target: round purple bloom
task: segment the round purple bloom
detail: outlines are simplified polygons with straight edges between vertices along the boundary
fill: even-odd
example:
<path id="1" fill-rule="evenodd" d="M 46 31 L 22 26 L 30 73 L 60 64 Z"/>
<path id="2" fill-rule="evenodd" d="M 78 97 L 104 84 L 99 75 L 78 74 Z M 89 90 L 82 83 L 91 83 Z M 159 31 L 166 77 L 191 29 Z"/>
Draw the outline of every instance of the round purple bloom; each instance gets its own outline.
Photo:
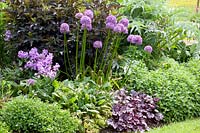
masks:
<path id="1" fill-rule="evenodd" d="M 33 79 L 28 79 L 27 82 L 28 85 L 34 85 L 35 84 L 35 80 Z"/>
<path id="2" fill-rule="evenodd" d="M 93 30 L 92 29 L 92 24 L 88 23 L 90 24 L 82 24 L 81 27 L 82 30 L 87 29 L 89 31 Z"/>
<path id="3" fill-rule="evenodd" d="M 152 53 L 153 49 L 152 46 L 148 45 L 144 47 L 144 50 L 148 52 L 148 53 Z"/>
<path id="4" fill-rule="evenodd" d="M 93 47 L 96 48 L 102 48 L 102 41 L 96 41 L 93 43 Z"/>
<path id="5" fill-rule="evenodd" d="M 80 19 L 83 15 L 83 13 L 76 13 L 75 18 Z"/>
<path id="6" fill-rule="evenodd" d="M 29 57 L 28 52 L 25 52 L 21 50 L 19 51 L 18 52 L 18 57 L 24 59 L 24 58 L 28 58 Z"/>
<path id="7" fill-rule="evenodd" d="M 85 15 L 91 18 L 91 20 L 94 16 L 93 11 L 88 9 L 89 10 L 85 10 L 84 12 L 84 16 Z"/>
<path id="8" fill-rule="evenodd" d="M 4 41 L 5 40 L 6 41 L 10 41 L 10 40 L 12 37 L 11 31 L 10 30 L 6 30 L 5 35 Z"/>
<path id="9" fill-rule="evenodd" d="M 81 17 L 80 22 L 82 25 L 87 25 L 92 23 L 90 22 L 92 22 L 90 17 L 84 15 L 84 16 Z"/>
<path id="10" fill-rule="evenodd" d="M 117 20 L 115 16 L 114 15 L 110 15 L 108 16 L 107 16 L 106 20 L 106 24 L 109 23 L 111 23 L 115 25 L 117 24 Z"/>
<path id="11" fill-rule="evenodd" d="M 141 45 L 142 43 L 142 37 L 139 35 L 129 35 L 127 39 L 127 41 L 133 44 Z"/>
<path id="12" fill-rule="evenodd" d="M 69 27 L 70 26 L 66 23 L 62 23 L 60 27 L 60 32 L 63 33 L 69 33 L 70 32 Z"/>
<path id="13" fill-rule="evenodd" d="M 114 27 L 113 31 L 117 33 L 122 33 L 124 29 L 124 25 L 122 24 L 118 24 Z"/>
<path id="14" fill-rule="evenodd" d="M 122 31 L 124 34 L 128 34 L 128 28 L 124 26 L 123 25 Z"/>
<path id="15" fill-rule="evenodd" d="M 115 24 L 113 23 L 108 22 L 110 23 L 106 23 L 106 28 L 109 29 L 113 30 L 115 26 Z"/>
<path id="16" fill-rule="evenodd" d="M 128 27 L 129 21 L 127 18 L 123 18 L 118 22 L 124 25 L 126 27 Z"/>

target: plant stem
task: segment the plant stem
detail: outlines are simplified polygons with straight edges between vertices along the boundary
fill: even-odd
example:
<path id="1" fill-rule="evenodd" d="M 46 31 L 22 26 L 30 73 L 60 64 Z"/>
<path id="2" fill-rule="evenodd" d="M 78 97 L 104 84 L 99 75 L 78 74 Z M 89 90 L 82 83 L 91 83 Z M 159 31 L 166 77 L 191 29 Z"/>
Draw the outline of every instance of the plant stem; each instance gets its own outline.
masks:
<path id="1" fill-rule="evenodd" d="M 99 57 L 101 59 L 102 56 L 102 62 L 101 60 L 100 68 L 98 69 L 102 70 L 102 68 L 106 62 L 106 59 L 104 63 L 104 57 L 106 56 L 107 48 L 108 50 L 107 46 L 108 48 L 108 42 L 110 38 L 110 33 L 111 33 L 109 29 L 108 34 L 108 35 L 105 41 L 104 46 L 102 51 L 102 55 L 101 53 Z"/>
<path id="2" fill-rule="evenodd" d="M 80 66 L 80 73 L 83 73 L 85 60 L 85 56 L 86 52 L 85 54 L 86 48 L 86 43 L 87 35 L 87 31 L 85 28 L 84 31 L 82 41 L 82 48 L 81 53 Z"/>
<path id="3" fill-rule="evenodd" d="M 120 43 L 120 39 L 122 38 L 118 37 L 117 38 L 116 43 L 114 45 L 114 50 L 112 54 L 111 58 L 109 62 L 108 67 L 106 74 L 106 77 L 107 79 L 112 68 L 112 62 L 115 57 L 116 54 Z"/>
<path id="4" fill-rule="evenodd" d="M 67 45 L 66 33 L 64 33 L 64 63 L 65 63 L 65 69 L 67 74 L 67 64 L 66 61 L 68 61 L 68 65 L 69 65 L 70 71 L 72 75 L 72 69 L 71 68 L 70 60 L 69 60 L 68 46 Z M 66 57 L 67 54 L 67 57 Z M 68 58 L 66 59 L 66 58 Z"/>
<path id="5" fill-rule="evenodd" d="M 79 31 L 77 31 L 77 35 L 76 44 L 76 58 L 75 56 L 76 60 L 75 58 L 76 62 L 76 77 L 78 74 L 78 52 L 79 38 Z M 78 29 L 79 29 L 79 28 L 78 27 Z"/>
<path id="6" fill-rule="evenodd" d="M 97 47 L 95 54 L 94 66 L 93 70 L 94 68 L 94 72 L 96 72 L 96 69 L 97 65 L 96 67 L 97 63 L 96 65 L 97 59 L 98 48 Z"/>

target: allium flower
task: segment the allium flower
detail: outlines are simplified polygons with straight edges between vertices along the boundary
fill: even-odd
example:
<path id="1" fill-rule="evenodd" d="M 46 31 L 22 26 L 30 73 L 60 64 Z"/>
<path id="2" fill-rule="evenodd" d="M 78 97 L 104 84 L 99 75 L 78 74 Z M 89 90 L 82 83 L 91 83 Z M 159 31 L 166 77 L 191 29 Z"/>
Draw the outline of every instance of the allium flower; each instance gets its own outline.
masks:
<path id="1" fill-rule="evenodd" d="M 28 79 L 27 82 L 28 85 L 34 85 L 35 84 L 35 80 L 33 79 Z"/>
<path id="2" fill-rule="evenodd" d="M 87 29 L 89 31 L 93 30 L 92 29 L 92 24 L 82 24 L 81 27 L 82 30 Z"/>
<path id="3" fill-rule="evenodd" d="M 60 32 L 63 33 L 69 33 L 70 32 L 69 27 L 70 26 L 66 23 L 62 23 L 60 27 Z"/>
<path id="4" fill-rule="evenodd" d="M 142 43 L 142 37 L 138 35 L 129 35 L 127 39 L 127 41 L 133 44 L 141 45 Z"/>
<path id="5" fill-rule="evenodd" d="M 123 18 L 118 22 L 124 25 L 126 27 L 128 27 L 129 21 L 127 18 Z"/>
<path id="6" fill-rule="evenodd" d="M 111 23 L 106 23 L 106 28 L 109 29 L 113 30 L 115 26 L 115 24 Z"/>
<path id="7" fill-rule="evenodd" d="M 94 16 L 93 11 L 88 9 L 89 10 L 85 10 L 84 12 L 84 16 L 85 15 L 91 18 L 92 20 Z"/>
<path id="8" fill-rule="evenodd" d="M 10 41 L 10 40 L 12 37 L 11 31 L 10 30 L 6 30 L 5 35 L 4 41 L 5 40 L 6 41 Z"/>
<path id="9" fill-rule="evenodd" d="M 19 51 L 18 52 L 18 57 L 22 59 L 28 58 L 28 52 L 25 52 L 21 50 Z"/>
<path id="10" fill-rule="evenodd" d="M 92 23 L 90 22 L 92 22 L 90 17 L 84 15 L 83 17 L 82 15 L 80 22 L 82 25 L 87 25 Z"/>
<path id="11" fill-rule="evenodd" d="M 150 53 L 152 53 L 153 49 L 152 46 L 148 45 L 144 47 L 144 50 Z"/>
<path id="12" fill-rule="evenodd" d="M 76 13 L 75 18 L 80 19 L 83 15 L 83 13 Z"/>
<path id="13" fill-rule="evenodd" d="M 106 24 L 109 23 L 111 23 L 115 25 L 117 24 L 117 20 L 115 16 L 111 15 L 110 15 L 108 16 L 107 16 L 106 20 Z"/>
<path id="14" fill-rule="evenodd" d="M 118 24 L 114 27 L 113 31 L 117 33 L 122 33 L 124 31 L 124 27 L 123 24 Z"/>
<path id="15" fill-rule="evenodd" d="M 93 43 L 93 47 L 96 48 L 102 48 L 102 41 L 96 41 Z"/>

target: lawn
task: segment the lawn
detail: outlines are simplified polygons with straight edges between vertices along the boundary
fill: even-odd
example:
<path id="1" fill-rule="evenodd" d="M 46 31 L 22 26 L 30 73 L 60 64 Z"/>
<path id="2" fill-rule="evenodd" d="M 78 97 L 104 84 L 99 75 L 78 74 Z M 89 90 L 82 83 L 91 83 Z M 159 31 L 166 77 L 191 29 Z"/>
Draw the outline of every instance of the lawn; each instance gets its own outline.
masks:
<path id="1" fill-rule="evenodd" d="M 193 120 L 188 120 L 183 122 L 175 123 L 161 127 L 162 128 L 157 128 L 149 132 L 150 133 L 200 133 L 200 119 L 195 119 Z"/>

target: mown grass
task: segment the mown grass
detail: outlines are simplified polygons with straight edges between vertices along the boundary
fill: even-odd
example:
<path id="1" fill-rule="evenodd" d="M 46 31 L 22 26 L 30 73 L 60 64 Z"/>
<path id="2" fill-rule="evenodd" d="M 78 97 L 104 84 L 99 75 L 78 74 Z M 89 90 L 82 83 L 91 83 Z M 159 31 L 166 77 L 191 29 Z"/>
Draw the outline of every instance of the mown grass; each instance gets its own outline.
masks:
<path id="1" fill-rule="evenodd" d="M 174 123 L 158 128 L 153 129 L 150 131 L 146 133 L 200 133 L 200 119 L 196 119 L 192 120 L 187 120 L 183 122 L 175 123 Z"/>

